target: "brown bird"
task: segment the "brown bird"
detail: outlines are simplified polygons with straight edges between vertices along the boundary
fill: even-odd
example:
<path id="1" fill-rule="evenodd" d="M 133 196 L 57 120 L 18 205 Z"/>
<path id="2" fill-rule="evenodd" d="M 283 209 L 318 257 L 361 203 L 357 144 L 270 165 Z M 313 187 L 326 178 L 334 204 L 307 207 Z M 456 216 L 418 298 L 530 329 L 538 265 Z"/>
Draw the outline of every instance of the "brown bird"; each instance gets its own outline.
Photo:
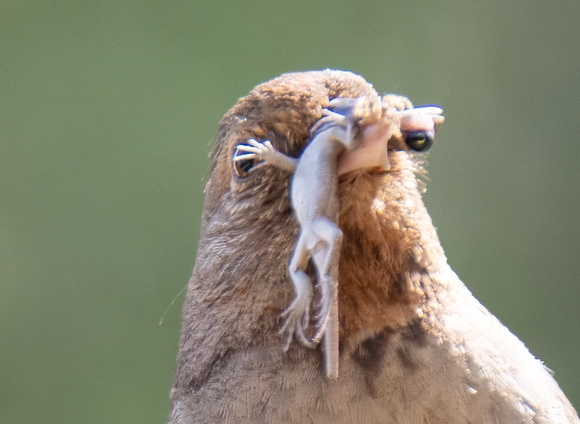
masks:
<path id="1" fill-rule="evenodd" d="M 258 86 L 223 116 L 212 157 L 212 170 L 206 193 L 199 248 L 184 307 L 177 371 L 172 392 L 171 423 L 508 423 L 579 423 L 578 415 L 548 371 L 519 340 L 474 298 L 449 266 L 421 197 L 424 152 L 401 133 L 385 132 L 388 166 L 356 167 L 338 175 L 338 225 L 343 234 L 338 266 L 338 378 L 330 378 L 325 371 L 324 356 L 319 348 L 311 349 L 293 342 L 285 352 L 282 314 L 296 297 L 287 267 L 301 227 L 290 204 L 291 170 L 254 160 L 236 161 L 240 145 L 248 145 L 248 140 L 269 141 L 275 150 L 297 159 L 311 140 L 311 130 L 337 98 L 380 99 L 373 87 L 361 77 L 346 71 L 325 70 L 284 75 Z M 305 269 L 319 292 L 315 266 Z M 412 109 L 410 102 L 404 101 L 404 109 Z"/>

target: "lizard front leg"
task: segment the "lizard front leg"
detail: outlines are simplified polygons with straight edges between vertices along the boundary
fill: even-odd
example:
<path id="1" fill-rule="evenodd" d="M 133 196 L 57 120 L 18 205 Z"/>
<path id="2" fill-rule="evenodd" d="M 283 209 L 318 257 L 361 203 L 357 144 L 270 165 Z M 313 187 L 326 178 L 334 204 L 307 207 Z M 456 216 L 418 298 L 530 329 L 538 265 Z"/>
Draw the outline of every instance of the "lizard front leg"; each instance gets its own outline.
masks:
<path id="1" fill-rule="evenodd" d="M 310 131 L 312 135 L 325 131 L 329 127 L 334 133 L 334 137 L 340 141 L 346 148 L 350 149 L 354 148 L 355 130 L 355 125 L 366 125 L 379 120 L 382 113 L 382 106 L 380 102 L 372 102 L 363 96 L 358 98 L 341 97 L 332 99 L 329 103 L 328 108 L 322 109 L 322 117 L 312 127 Z M 346 131 L 346 134 L 342 134 L 336 131 Z"/>
<path id="2" fill-rule="evenodd" d="M 261 162 L 266 165 L 272 165 L 290 172 L 294 172 L 298 159 L 290 157 L 275 149 L 269 140 L 265 140 L 261 142 L 251 138 L 246 141 L 247 144 L 237 144 L 234 156 L 234 162 L 241 162 L 247 160 L 255 160 Z"/>

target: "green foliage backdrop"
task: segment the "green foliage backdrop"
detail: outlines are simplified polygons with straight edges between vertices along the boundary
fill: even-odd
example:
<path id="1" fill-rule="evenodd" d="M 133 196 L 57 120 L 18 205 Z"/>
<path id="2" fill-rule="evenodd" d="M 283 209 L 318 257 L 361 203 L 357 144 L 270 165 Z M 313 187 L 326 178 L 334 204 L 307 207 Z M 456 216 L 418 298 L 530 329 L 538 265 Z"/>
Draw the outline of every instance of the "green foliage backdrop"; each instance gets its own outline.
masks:
<path id="1" fill-rule="evenodd" d="M 62 1 L 4 0 L 0 5 L 0 423 L 162 423 L 166 420 L 179 332 L 182 291 L 194 263 L 210 146 L 222 113 L 255 85 L 283 72 L 331 67 L 359 72 L 380 91 L 407 94 L 416 104 L 435 103 L 444 106 L 446 119 L 430 156 L 430 181 L 425 199 L 452 266 L 475 295 L 555 371 L 558 381 L 575 405 L 580 408 L 579 224 L 580 206 L 578 120 L 579 115 L 579 1 L 397 2 L 250 1 Z M 176 296 L 161 326 L 157 324 Z"/>

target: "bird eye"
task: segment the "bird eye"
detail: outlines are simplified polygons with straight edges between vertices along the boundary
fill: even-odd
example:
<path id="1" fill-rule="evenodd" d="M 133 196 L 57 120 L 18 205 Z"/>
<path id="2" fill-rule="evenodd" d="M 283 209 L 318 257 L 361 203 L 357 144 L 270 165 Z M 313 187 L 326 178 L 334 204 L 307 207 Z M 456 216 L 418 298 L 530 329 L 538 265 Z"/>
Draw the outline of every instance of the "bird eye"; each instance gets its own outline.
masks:
<path id="1" fill-rule="evenodd" d="M 406 144 L 412 149 L 420 152 L 428 150 L 431 146 L 433 142 L 433 138 L 427 133 L 423 131 L 413 131 L 407 133 L 405 139 Z"/>
<path id="2" fill-rule="evenodd" d="M 233 157 L 233 164 L 234 170 L 237 176 L 241 178 L 247 177 L 250 171 L 255 165 L 255 160 L 251 158 L 241 158 L 241 156 L 247 155 L 248 152 L 243 151 L 236 147 Z"/>

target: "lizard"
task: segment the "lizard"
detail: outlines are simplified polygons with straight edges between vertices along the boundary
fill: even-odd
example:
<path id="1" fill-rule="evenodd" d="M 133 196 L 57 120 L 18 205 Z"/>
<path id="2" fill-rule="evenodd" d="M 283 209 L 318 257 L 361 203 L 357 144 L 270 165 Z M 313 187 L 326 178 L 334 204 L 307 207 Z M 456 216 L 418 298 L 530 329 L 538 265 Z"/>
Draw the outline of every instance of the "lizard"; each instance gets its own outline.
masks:
<path id="1" fill-rule="evenodd" d="M 300 232 L 288 268 L 296 295 L 293 301 L 281 314 L 284 321 L 280 332 L 286 333 L 285 352 L 294 337 L 305 347 L 314 348 L 323 338 L 326 376 L 335 380 L 338 376 L 338 355 L 339 333 L 337 292 L 339 255 L 342 238 L 342 232 L 337 223 L 339 211 L 337 188 L 339 176 L 356 169 L 378 167 L 388 171 L 387 143 L 394 134 L 402 135 L 411 148 L 418 151 L 427 150 L 432 143 L 435 129 L 443 123 L 442 109 L 437 106 L 425 106 L 414 108 L 405 97 L 391 94 L 373 102 L 363 96 L 356 98 L 334 98 L 322 112 L 322 117 L 311 128 L 311 141 L 304 149 L 299 158 L 293 158 L 275 149 L 269 140 L 259 141 L 253 138 L 248 139 L 245 144 L 239 144 L 234 154 L 234 161 L 240 165 L 245 161 L 258 161 L 265 165 L 272 165 L 293 173 L 291 188 L 291 202 L 300 226 Z M 320 293 L 319 310 L 314 333 L 308 338 L 304 332 L 310 327 L 310 313 L 314 287 L 306 269 L 311 258 L 315 266 Z"/>

